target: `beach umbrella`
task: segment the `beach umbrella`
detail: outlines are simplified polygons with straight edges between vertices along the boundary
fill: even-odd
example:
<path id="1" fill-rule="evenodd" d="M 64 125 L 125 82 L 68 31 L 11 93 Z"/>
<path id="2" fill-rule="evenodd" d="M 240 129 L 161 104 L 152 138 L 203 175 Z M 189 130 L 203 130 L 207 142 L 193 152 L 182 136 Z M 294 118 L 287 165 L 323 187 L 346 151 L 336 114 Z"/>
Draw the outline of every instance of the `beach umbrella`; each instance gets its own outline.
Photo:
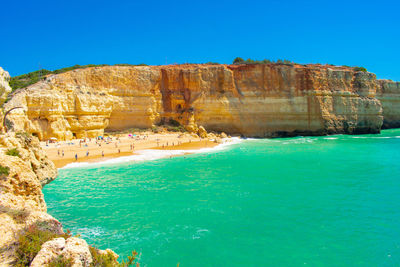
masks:
<path id="1" fill-rule="evenodd" d="M 51 137 L 50 140 L 57 141 L 57 138 L 53 137 Z"/>

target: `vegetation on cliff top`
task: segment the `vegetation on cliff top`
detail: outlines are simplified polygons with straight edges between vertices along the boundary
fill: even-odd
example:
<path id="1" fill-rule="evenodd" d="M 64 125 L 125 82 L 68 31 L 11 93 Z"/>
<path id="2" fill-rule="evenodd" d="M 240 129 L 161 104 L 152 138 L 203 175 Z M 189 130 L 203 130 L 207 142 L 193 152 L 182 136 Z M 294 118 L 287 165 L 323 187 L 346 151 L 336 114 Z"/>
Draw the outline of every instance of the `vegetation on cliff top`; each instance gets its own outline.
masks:
<path id="1" fill-rule="evenodd" d="M 286 59 L 279 59 L 276 61 L 271 60 L 267 59 L 259 60 L 255 60 L 248 58 L 250 59 L 244 60 L 244 59 L 240 57 L 236 57 L 233 61 L 233 64 L 265 64 L 272 63 L 285 64 L 289 64 L 291 65 L 295 63 L 291 61 Z"/>
<path id="2" fill-rule="evenodd" d="M 24 88 L 39 81 L 43 79 L 48 75 L 53 74 L 58 74 L 77 69 L 83 69 L 91 67 L 93 67 L 111 66 L 112 65 L 104 64 L 99 64 L 97 65 L 93 64 L 90 64 L 86 65 L 76 65 L 52 71 L 44 69 L 17 76 L 11 78 L 9 83 L 13 91 L 18 90 L 16 89 Z M 131 64 L 116 64 L 113 66 L 146 66 L 148 65 L 142 63 L 142 64 L 133 65 Z"/>
<path id="3" fill-rule="evenodd" d="M 233 64 L 238 64 L 236 65 L 245 64 L 249 65 L 260 64 L 266 64 L 273 63 L 278 64 L 291 65 L 296 64 L 296 63 L 286 59 L 279 59 L 275 61 L 267 59 L 259 60 L 255 60 L 248 58 L 250 59 L 244 60 L 244 59 L 240 57 L 236 57 L 233 61 Z M 343 67 L 353 68 L 354 71 L 359 72 L 357 71 L 367 72 L 367 69 L 364 67 L 358 67 L 360 66 L 353 67 L 345 66 Z"/>
<path id="4" fill-rule="evenodd" d="M 357 72 L 358 71 L 367 72 L 367 69 L 364 67 L 353 67 L 353 70 Z"/>

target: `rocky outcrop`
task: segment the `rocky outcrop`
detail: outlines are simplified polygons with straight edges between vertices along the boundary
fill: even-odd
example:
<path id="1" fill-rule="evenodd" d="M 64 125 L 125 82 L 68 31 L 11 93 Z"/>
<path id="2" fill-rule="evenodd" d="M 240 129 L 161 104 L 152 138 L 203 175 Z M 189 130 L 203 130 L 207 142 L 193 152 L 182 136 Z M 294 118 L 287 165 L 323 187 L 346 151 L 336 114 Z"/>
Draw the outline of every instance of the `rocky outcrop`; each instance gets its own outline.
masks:
<path id="1" fill-rule="evenodd" d="M 0 180 L 0 248 L 0 263 L 6 265 L 13 261 L 15 256 L 16 239 L 21 232 L 28 227 L 38 222 L 42 222 L 51 227 L 52 231 L 62 232 L 62 227 L 60 223 L 46 212 L 46 204 L 41 190 L 43 185 L 54 179 L 57 174 L 57 169 L 40 148 L 38 139 L 23 133 L 18 134 L 14 133 L 8 133 L 0 136 L 0 165 L 1 169 Z M 18 151 L 13 155 L 8 155 L 11 150 Z"/>
<path id="2" fill-rule="evenodd" d="M 121 130 L 129 128 L 149 128 L 157 124 L 173 120 L 177 121 L 193 132 L 197 132 L 200 125 L 208 131 L 226 132 L 228 134 L 261 137 L 304 135 L 320 135 L 338 133 L 379 133 L 383 122 L 383 114 L 382 105 L 376 97 L 377 90 L 382 87 L 374 74 L 366 72 L 357 72 L 352 68 L 323 65 L 261 64 L 259 65 L 184 65 L 162 66 L 111 66 L 87 68 L 49 76 L 44 80 L 14 94 L 11 101 L 6 104 L 6 110 L 15 106 L 23 106 L 25 110 L 15 110 L 8 116 L 16 129 L 25 129 L 44 140 L 54 136 L 61 140 L 102 135 L 105 130 Z"/>
<path id="3" fill-rule="evenodd" d="M 58 258 L 63 258 L 67 260 L 71 266 L 76 267 L 89 267 L 94 261 L 89 246 L 85 240 L 78 238 L 74 237 L 70 237 L 66 239 L 62 237 L 58 238 L 55 238 L 47 242 L 42 245 L 41 249 L 33 260 L 30 267 L 36 267 L 49 266 L 49 263 L 53 262 Z M 115 266 L 119 266 L 116 261 L 118 259 L 118 255 L 110 249 L 104 250 L 98 250 L 93 248 L 98 255 L 106 255 L 114 260 Z M 103 266 L 95 262 L 94 266 Z"/>
<path id="4" fill-rule="evenodd" d="M 7 98 L 8 95 L 11 91 L 12 90 L 8 83 L 10 78 L 9 74 L 0 67 L 0 107 L 2 107 L 3 104 Z M 3 125 L 3 119 L 4 113 L 3 115 L 2 109 L 0 109 L 0 133 L 4 132 Z"/>
<path id="5" fill-rule="evenodd" d="M 400 128 L 400 82 L 394 82 L 390 80 L 379 80 L 378 83 L 379 85 L 377 91 L 377 99 L 381 102 L 383 109 L 383 115 L 384 119 L 382 128 L 386 129 L 387 128 Z"/>
<path id="6" fill-rule="evenodd" d="M 52 261 L 57 258 L 61 254 L 65 247 L 65 243 L 66 243 L 64 238 L 60 237 L 61 238 L 56 238 L 46 242 L 42 245 L 41 249 L 32 262 L 30 266 L 33 267 L 40 267 L 45 266 Z"/>
<path id="7" fill-rule="evenodd" d="M 0 67 L 0 106 L 3 104 L 7 97 L 7 96 L 11 91 L 12 90 L 8 83 L 10 78 L 10 77 L 9 73 L 5 71 Z"/>

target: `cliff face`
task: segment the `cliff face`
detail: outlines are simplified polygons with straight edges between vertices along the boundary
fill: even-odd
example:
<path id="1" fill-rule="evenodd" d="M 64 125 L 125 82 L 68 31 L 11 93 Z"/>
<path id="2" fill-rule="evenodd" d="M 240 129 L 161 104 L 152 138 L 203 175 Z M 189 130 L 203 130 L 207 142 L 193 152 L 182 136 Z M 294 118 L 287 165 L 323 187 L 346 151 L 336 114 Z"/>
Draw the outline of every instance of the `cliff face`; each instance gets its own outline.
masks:
<path id="1" fill-rule="evenodd" d="M 3 104 L 6 99 L 7 95 L 11 92 L 11 88 L 8 83 L 8 82 L 10 78 L 9 73 L 5 71 L 0 67 L 0 106 Z"/>
<path id="2" fill-rule="evenodd" d="M 378 82 L 379 84 L 377 92 L 377 98 L 381 102 L 383 109 L 383 113 L 384 119 L 382 128 L 400 128 L 400 82 L 395 82 L 388 80 L 379 80 Z"/>
<path id="3" fill-rule="evenodd" d="M 299 65 L 265 64 L 263 65 L 191 65 L 138 67 L 130 66 L 118 66 L 98 67 L 76 70 L 48 77 L 42 81 L 16 93 L 6 105 L 6 109 L 16 106 L 24 106 L 24 111 L 15 109 L 9 117 L 16 129 L 26 129 L 42 139 L 55 137 L 61 140 L 76 137 L 94 137 L 103 134 L 104 130 L 120 130 L 130 128 L 149 128 L 158 123 L 172 119 L 177 120 L 189 130 L 196 130 L 201 124 L 209 131 L 221 131 L 231 134 L 260 137 L 303 135 L 320 135 L 338 133 L 378 133 L 381 128 L 385 111 L 376 96 L 377 91 L 382 92 L 382 83 L 377 81 L 374 73 L 354 72 L 352 68 L 316 65 Z"/>

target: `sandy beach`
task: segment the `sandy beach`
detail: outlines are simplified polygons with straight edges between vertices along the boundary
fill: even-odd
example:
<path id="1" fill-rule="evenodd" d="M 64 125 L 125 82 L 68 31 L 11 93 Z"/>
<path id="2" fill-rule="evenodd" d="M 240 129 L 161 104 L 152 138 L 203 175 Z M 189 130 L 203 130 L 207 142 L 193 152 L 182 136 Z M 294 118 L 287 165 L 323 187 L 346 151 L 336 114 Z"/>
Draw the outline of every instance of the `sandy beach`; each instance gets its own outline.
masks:
<path id="1" fill-rule="evenodd" d="M 149 131 L 129 135 L 127 134 L 119 134 L 106 136 L 102 139 L 96 138 L 77 139 L 69 141 L 41 142 L 41 146 L 46 152 L 48 156 L 55 164 L 57 168 L 61 168 L 70 163 L 77 162 L 93 162 L 104 161 L 113 158 L 134 155 L 135 151 L 148 149 L 171 150 L 194 150 L 204 148 L 210 148 L 219 144 L 213 139 L 202 139 L 186 133 L 172 132 L 154 133 Z"/>

